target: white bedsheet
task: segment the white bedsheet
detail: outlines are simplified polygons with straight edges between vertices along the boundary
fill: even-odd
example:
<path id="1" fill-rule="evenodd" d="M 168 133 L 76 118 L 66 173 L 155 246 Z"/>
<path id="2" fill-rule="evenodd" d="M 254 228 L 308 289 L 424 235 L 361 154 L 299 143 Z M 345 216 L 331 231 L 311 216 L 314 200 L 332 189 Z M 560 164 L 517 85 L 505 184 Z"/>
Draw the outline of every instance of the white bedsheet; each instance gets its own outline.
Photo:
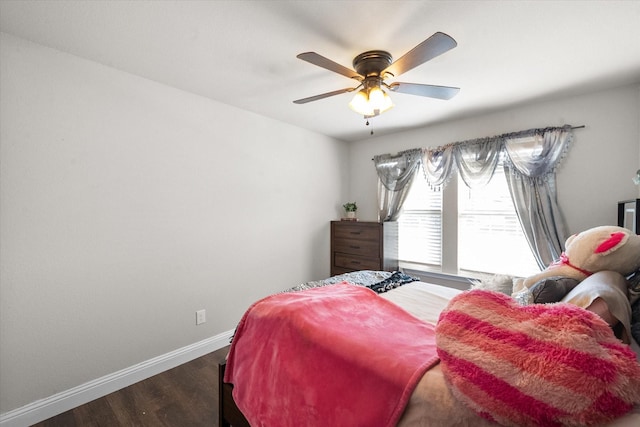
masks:
<path id="1" fill-rule="evenodd" d="M 435 325 L 437 322 L 439 314 L 446 306 L 451 299 L 462 291 L 456 289 L 423 282 L 411 282 L 387 292 L 380 294 L 380 296 L 402 307 L 411 314 L 428 323 Z"/>

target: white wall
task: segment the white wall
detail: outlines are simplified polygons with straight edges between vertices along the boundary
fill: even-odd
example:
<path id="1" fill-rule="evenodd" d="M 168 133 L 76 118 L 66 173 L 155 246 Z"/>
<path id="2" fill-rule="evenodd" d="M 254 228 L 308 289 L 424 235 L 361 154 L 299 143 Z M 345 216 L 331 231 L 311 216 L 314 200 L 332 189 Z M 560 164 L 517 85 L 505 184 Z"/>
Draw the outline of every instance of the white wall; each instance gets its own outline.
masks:
<path id="1" fill-rule="evenodd" d="M 341 204 L 347 199 L 347 144 L 3 34 L 0 49 L 0 254 L 0 414 L 234 328 L 247 306 L 259 298 L 305 281 L 329 276 L 329 221 L 339 216 Z M 195 310 L 207 309 L 207 323 L 195 326 Z"/>
<path id="2" fill-rule="evenodd" d="M 351 198 L 364 200 L 359 205 L 359 217 L 376 219 L 376 202 L 367 196 L 376 192 L 375 170 L 371 160 L 375 154 L 393 153 L 410 148 L 435 147 L 450 143 L 532 128 L 569 124 L 587 126 L 574 131 L 574 142 L 570 151 L 557 172 L 559 203 L 571 233 L 600 225 L 617 224 L 617 201 L 634 198 L 638 191 L 631 180 L 639 166 L 640 150 L 640 107 L 639 86 L 633 85 L 580 96 L 565 98 L 512 108 L 507 111 L 454 121 L 392 135 L 366 139 L 350 145 L 350 166 L 352 171 L 350 189 Z"/>

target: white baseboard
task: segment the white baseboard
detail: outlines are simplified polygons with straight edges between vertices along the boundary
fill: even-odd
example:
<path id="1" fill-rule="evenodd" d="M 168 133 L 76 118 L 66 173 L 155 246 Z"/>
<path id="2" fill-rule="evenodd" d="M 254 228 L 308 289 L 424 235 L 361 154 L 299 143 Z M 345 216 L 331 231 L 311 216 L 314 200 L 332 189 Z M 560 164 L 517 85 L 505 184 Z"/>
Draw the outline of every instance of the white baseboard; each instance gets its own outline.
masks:
<path id="1" fill-rule="evenodd" d="M 230 339 L 234 331 L 232 330 L 176 350 L 86 383 L 44 399 L 39 400 L 0 415 L 0 427 L 27 427 L 57 415 L 138 382 L 224 347 L 229 344 Z"/>

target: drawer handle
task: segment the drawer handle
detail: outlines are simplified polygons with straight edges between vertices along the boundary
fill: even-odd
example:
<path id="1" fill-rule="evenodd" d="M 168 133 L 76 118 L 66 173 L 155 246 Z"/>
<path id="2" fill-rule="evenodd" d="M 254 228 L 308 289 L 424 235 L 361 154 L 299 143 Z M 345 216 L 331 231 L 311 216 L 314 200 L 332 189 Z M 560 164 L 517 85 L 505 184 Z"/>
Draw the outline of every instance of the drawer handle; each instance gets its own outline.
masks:
<path id="1" fill-rule="evenodd" d="M 351 232 L 350 233 L 350 234 L 355 235 L 359 235 L 362 233 L 359 231 L 353 231 Z"/>
<path id="2" fill-rule="evenodd" d="M 359 265 L 361 263 L 358 261 L 352 261 L 351 264 Z"/>
<path id="3" fill-rule="evenodd" d="M 351 246 L 348 246 L 352 249 L 360 249 L 360 246 L 349 245 Z"/>

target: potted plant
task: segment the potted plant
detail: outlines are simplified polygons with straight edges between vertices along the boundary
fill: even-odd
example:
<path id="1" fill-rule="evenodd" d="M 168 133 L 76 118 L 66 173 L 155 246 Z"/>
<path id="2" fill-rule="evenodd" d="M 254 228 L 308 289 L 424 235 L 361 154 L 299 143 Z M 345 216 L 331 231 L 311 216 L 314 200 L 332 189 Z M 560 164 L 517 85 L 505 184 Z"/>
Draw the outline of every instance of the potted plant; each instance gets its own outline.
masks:
<path id="1" fill-rule="evenodd" d="M 344 203 L 343 207 L 345 210 L 348 219 L 349 218 L 355 218 L 356 216 L 357 207 L 356 202 L 349 202 L 345 204 Z"/>

